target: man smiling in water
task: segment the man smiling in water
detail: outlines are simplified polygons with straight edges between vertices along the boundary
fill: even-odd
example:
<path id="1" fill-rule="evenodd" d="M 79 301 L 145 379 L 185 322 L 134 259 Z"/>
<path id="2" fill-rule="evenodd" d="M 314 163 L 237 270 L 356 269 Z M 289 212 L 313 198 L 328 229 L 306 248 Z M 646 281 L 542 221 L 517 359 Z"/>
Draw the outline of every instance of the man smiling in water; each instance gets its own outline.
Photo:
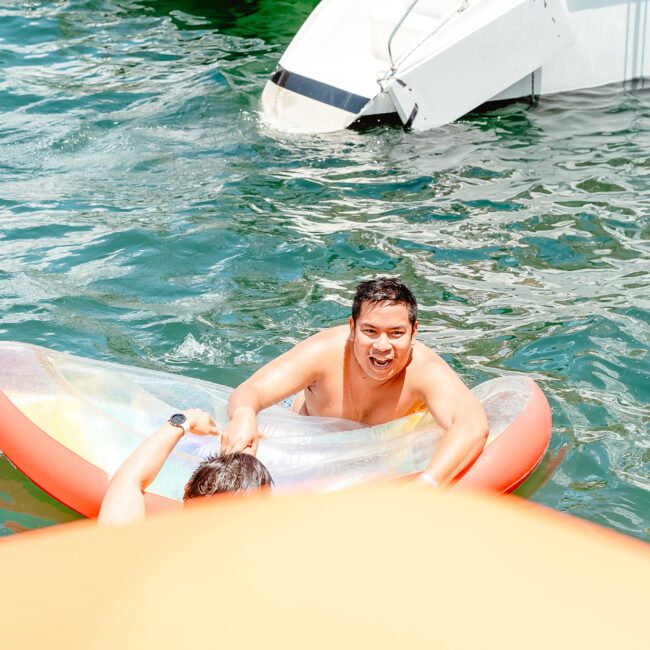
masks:
<path id="1" fill-rule="evenodd" d="M 221 453 L 241 451 L 256 452 L 260 434 L 256 417 L 261 410 L 295 394 L 291 410 L 302 415 L 345 418 L 371 426 L 393 420 L 427 407 L 445 433 L 421 478 L 434 486 L 445 485 L 454 479 L 483 449 L 488 433 L 487 418 L 479 402 L 457 375 L 434 351 L 416 340 L 417 325 L 417 303 L 409 288 L 397 279 L 381 277 L 360 283 L 354 299 L 349 323 L 315 334 L 265 366 L 238 387 L 230 397 L 228 408 L 229 422 L 222 435 Z"/>

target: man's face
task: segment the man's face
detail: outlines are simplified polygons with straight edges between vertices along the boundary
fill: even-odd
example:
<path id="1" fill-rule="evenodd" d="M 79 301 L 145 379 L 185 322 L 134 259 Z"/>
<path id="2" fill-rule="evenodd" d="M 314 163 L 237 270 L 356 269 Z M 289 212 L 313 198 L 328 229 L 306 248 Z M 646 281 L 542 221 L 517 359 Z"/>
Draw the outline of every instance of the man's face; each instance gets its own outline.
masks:
<path id="1" fill-rule="evenodd" d="M 354 355 L 363 372 L 369 377 L 381 381 L 385 381 L 400 373 L 409 362 L 417 328 L 417 322 L 411 327 L 407 307 L 402 303 L 377 303 L 363 302 L 356 324 L 350 317 L 350 339 L 353 344 Z"/>

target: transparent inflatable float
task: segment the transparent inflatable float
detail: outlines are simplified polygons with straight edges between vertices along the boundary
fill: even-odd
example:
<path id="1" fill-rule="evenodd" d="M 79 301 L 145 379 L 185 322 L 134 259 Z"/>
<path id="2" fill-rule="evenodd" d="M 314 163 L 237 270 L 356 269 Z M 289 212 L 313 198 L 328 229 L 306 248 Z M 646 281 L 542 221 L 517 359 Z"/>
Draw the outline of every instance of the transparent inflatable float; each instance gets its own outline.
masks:
<path id="1" fill-rule="evenodd" d="M 199 379 L 78 357 L 32 345 L 14 342 L 0 342 L 0 450 L 31 480 L 62 503 L 87 516 L 96 516 L 111 475 L 146 436 L 156 430 L 172 413 L 189 408 L 201 408 L 211 413 L 220 429 L 226 424 L 227 400 L 233 389 Z M 278 491 L 329 491 L 367 482 L 406 478 L 426 468 L 442 433 L 426 410 L 373 428 L 342 419 L 299 416 L 280 406 L 269 407 L 258 416 L 263 435 L 257 456 L 269 468 Z M 513 491 L 532 472 L 549 445 L 552 415 L 546 398 L 531 378 L 524 376 L 507 376 L 484 382 L 473 389 L 488 414 L 490 437 L 483 452 L 458 480 L 458 484 L 501 492 Z M 147 492 L 148 511 L 179 507 L 185 483 L 201 459 L 219 451 L 219 437 L 184 436 Z"/>

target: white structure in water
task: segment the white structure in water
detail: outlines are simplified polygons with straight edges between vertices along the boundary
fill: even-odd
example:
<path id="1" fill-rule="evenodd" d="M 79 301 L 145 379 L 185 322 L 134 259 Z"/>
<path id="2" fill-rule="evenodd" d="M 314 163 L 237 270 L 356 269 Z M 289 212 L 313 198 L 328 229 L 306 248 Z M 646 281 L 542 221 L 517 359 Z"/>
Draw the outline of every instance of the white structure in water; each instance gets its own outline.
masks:
<path id="1" fill-rule="evenodd" d="M 650 0 L 322 0 L 289 45 L 262 94 L 262 112 L 269 123 L 280 130 L 296 132 L 328 132 L 346 128 L 360 118 L 396 114 L 405 125 L 421 131 L 451 122 L 484 103 L 561 92 L 650 77 Z"/>

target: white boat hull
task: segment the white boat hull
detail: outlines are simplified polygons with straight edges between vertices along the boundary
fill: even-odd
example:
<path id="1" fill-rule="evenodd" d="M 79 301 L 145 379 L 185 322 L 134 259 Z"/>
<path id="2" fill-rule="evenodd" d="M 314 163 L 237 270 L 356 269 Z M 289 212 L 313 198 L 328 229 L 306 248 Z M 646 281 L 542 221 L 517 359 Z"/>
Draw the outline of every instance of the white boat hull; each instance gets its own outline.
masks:
<path id="1" fill-rule="evenodd" d="M 325 132 L 346 128 L 361 118 L 395 113 L 404 124 L 416 130 L 432 128 L 453 121 L 483 103 L 570 91 L 650 77 L 650 12 L 648 0 L 419 0 L 396 31 L 388 48 L 390 36 L 411 3 L 405 0 L 323 0 L 305 23 L 280 60 L 277 71 L 264 89 L 261 104 L 263 119 L 282 131 Z"/>

